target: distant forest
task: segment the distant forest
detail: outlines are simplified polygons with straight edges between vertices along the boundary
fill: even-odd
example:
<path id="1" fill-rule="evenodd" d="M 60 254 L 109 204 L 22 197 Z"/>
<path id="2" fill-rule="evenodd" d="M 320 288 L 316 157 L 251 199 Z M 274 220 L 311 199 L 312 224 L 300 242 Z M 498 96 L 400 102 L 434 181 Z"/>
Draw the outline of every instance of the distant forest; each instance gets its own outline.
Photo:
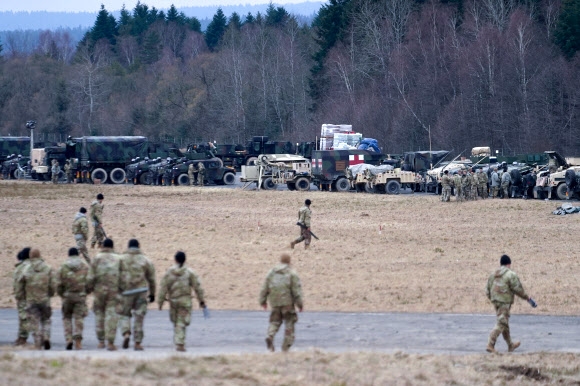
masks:
<path id="1" fill-rule="evenodd" d="M 366 136 L 378 139 L 385 152 L 398 153 L 411 150 L 446 149 L 458 154 L 475 146 L 489 146 L 506 154 L 557 150 L 569 155 L 580 155 L 580 0 L 329 0 L 309 23 L 280 6 L 270 5 L 262 12 L 227 15 L 219 8 L 204 29 L 200 20 L 172 7 L 164 12 L 140 2 L 132 10 L 124 9 L 116 16 L 102 7 L 91 26 L 77 41 L 68 30 L 40 31 L 35 46 L 19 49 L 13 41 L 0 41 L 0 135 L 26 135 L 25 121 L 36 119 L 38 131 L 47 135 L 144 135 L 183 143 L 212 140 L 239 144 L 254 135 L 266 135 L 279 140 L 303 141 L 316 139 L 322 123 L 347 123 Z"/>

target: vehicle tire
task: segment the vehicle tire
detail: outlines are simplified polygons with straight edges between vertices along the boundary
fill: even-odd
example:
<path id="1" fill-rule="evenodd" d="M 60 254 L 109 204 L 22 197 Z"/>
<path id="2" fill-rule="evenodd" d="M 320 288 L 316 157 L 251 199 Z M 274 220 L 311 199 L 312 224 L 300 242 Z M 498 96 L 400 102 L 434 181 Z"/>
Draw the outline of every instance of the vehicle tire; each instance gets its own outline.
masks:
<path id="1" fill-rule="evenodd" d="M 568 169 L 565 173 L 565 182 L 567 186 L 571 189 L 575 187 L 577 183 L 576 179 L 576 175 L 574 170 L 572 169 Z"/>
<path id="2" fill-rule="evenodd" d="M 287 185 L 288 190 L 292 191 L 296 190 L 296 184 L 294 183 L 288 182 Z"/>
<path id="3" fill-rule="evenodd" d="M 108 177 L 107 173 L 104 169 L 100 168 L 97 168 L 93 170 L 91 174 L 91 180 L 98 179 L 102 182 L 100 183 L 103 184 L 107 181 Z"/>
<path id="4" fill-rule="evenodd" d="M 231 185 L 235 184 L 236 180 L 235 175 L 233 172 L 225 172 L 222 178 L 223 184 L 227 185 Z"/>
<path id="5" fill-rule="evenodd" d="M 566 194 L 568 190 L 568 188 L 566 184 L 564 183 L 562 183 L 558 185 L 556 189 L 556 195 L 559 200 L 565 200 L 568 198 Z"/>
<path id="6" fill-rule="evenodd" d="M 177 184 L 180 186 L 188 186 L 190 182 L 189 176 L 187 174 L 183 173 L 177 177 Z"/>
<path id="7" fill-rule="evenodd" d="M 110 179 L 112 183 L 117 184 L 121 184 L 125 183 L 126 175 L 126 173 L 124 169 L 120 168 L 114 168 L 109 174 Z"/>
<path id="8" fill-rule="evenodd" d="M 275 190 L 277 186 L 276 185 L 270 176 L 262 181 L 262 189 L 267 190 Z"/>
<path id="9" fill-rule="evenodd" d="M 249 157 L 246 161 L 246 166 L 249 166 L 255 164 L 253 163 L 259 159 L 256 157 Z"/>
<path id="10" fill-rule="evenodd" d="M 310 189 L 310 182 L 308 178 L 304 177 L 300 177 L 296 180 L 295 185 L 295 187 L 297 191 L 309 191 Z"/>
<path id="11" fill-rule="evenodd" d="M 45 181 L 50 181 L 51 179 L 50 173 L 44 173 L 40 175 L 42 180 Z"/>
<path id="12" fill-rule="evenodd" d="M 371 186 L 369 182 L 366 182 L 364 186 L 364 189 L 366 193 L 375 193 L 375 189 L 372 187 Z"/>
<path id="13" fill-rule="evenodd" d="M 143 173 L 139 176 L 139 180 L 140 184 L 147 185 L 151 185 L 152 182 L 149 173 Z"/>
<path id="14" fill-rule="evenodd" d="M 336 191 L 341 192 L 346 192 L 350 190 L 350 184 L 349 180 L 343 177 L 341 177 L 335 182 Z"/>
<path id="15" fill-rule="evenodd" d="M 390 180 L 386 185 L 386 193 L 389 194 L 399 194 L 400 188 L 400 184 L 399 182 L 395 180 Z"/>

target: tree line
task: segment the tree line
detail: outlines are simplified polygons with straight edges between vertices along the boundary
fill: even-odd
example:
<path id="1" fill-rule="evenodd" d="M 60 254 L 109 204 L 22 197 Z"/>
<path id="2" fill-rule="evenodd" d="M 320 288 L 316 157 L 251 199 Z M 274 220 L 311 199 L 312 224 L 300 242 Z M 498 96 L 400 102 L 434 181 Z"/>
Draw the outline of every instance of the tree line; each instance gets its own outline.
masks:
<path id="1" fill-rule="evenodd" d="M 123 9 L 117 19 L 102 6 L 93 26 L 75 46 L 63 31 L 44 31 L 31 53 L 0 50 L 0 135 L 26 135 L 25 121 L 35 119 L 39 132 L 58 135 L 145 135 L 153 138 L 240 143 L 254 135 L 266 135 L 281 140 L 314 141 L 322 123 L 348 123 L 368 137 L 377 138 L 385 152 L 394 153 L 411 150 L 446 149 L 458 153 L 476 146 L 490 146 L 507 154 L 533 152 L 554 149 L 570 155 L 579 155 L 580 127 L 580 0 L 331 0 L 323 5 L 312 23 L 307 24 L 281 7 L 270 4 L 265 13 L 226 16 L 219 8 L 204 32 L 197 18 L 186 16 L 173 6 L 165 12 L 138 2 L 132 10 Z"/>

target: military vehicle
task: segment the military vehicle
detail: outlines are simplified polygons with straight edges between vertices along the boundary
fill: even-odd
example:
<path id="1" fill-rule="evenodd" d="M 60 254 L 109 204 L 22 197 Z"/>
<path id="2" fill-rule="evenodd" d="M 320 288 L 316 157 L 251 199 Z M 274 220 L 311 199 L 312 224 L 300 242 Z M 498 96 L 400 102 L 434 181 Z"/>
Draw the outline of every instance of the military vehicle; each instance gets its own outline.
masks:
<path id="1" fill-rule="evenodd" d="M 299 155 L 289 154 L 260 154 L 254 165 L 242 166 L 242 173 L 240 181 L 246 183 L 245 188 L 251 184 L 256 183 L 258 187 L 267 190 L 273 190 L 279 185 L 285 184 L 289 190 L 308 191 L 312 180 L 310 160 Z"/>
<path id="2" fill-rule="evenodd" d="M 29 157 L 23 157 L 20 155 L 11 155 L 4 161 L 0 164 L 1 174 L 3 179 L 21 179 L 26 177 L 29 164 Z"/>
<path id="3" fill-rule="evenodd" d="M 554 196 L 561 200 L 564 200 L 568 198 L 568 186 L 566 182 L 566 170 L 572 167 L 557 151 L 546 151 L 545 153 L 549 159 L 548 164 L 537 172 L 537 181 L 536 186 L 533 191 L 534 194 L 534 198 L 546 198 L 550 199 Z M 575 167 L 574 172 L 578 171 L 579 169 Z M 569 172 L 569 179 L 571 175 Z"/>
<path id="4" fill-rule="evenodd" d="M 6 161 L 8 157 L 15 157 L 13 156 L 30 157 L 30 137 L 6 137 L 2 136 L 4 137 L 0 137 L 0 163 Z"/>
<path id="5" fill-rule="evenodd" d="M 67 159 L 67 150 L 65 147 L 53 146 L 43 148 L 36 148 L 32 149 L 31 166 L 30 174 L 32 179 L 48 181 L 51 179 L 51 169 L 52 161 L 54 160 L 58 161 L 62 172 L 59 175 L 59 180 L 65 178 L 63 169 L 65 162 Z"/>
<path id="6" fill-rule="evenodd" d="M 411 188 L 415 191 L 415 185 L 421 181 L 421 176 L 414 172 L 410 171 L 403 171 L 399 168 L 394 168 L 390 165 L 382 165 L 378 166 L 366 165 L 356 165 L 349 168 L 351 177 L 349 176 L 356 190 L 360 192 L 375 193 L 399 194 L 401 187 L 406 188 Z"/>
<path id="7" fill-rule="evenodd" d="M 186 186 L 190 184 L 188 172 L 189 165 L 193 164 L 196 169 L 199 162 L 203 163 L 205 170 L 204 184 L 231 185 L 235 183 L 235 170 L 233 167 L 229 166 L 224 167 L 221 159 L 217 158 L 191 160 L 183 157 L 174 163 L 167 166 L 164 174 L 163 181 L 165 185 L 175 185 Z M 194 176 L 198 176 L 196 172 Z"/>

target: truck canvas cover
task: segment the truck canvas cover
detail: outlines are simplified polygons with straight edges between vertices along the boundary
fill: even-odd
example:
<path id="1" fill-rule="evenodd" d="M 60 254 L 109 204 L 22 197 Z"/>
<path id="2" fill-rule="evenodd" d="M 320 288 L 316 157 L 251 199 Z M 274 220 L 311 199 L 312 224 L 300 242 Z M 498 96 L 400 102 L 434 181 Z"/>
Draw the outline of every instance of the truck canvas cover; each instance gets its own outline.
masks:
<path id="1" fill-rule="evenodd" d="M 7 157 L 13 154 L 17 155 L 21 155 L 25 157 L 29 157 L 30 153 L 30 137 L 0 137 L 0 160 L 3 160 Z"/>
<path id="2" fill-rule="evenodd" d="M 118 137 L 102 136 L 88 136 L 74 139 L 77 155 L 82 160 L 87 160 L 91 162 L 106 163 L 129 163 L 134 157 L 139 157 L 143 158 L 148 156 L 148 142 L 146 137 L 138 136 L 122 136 Z"/>

